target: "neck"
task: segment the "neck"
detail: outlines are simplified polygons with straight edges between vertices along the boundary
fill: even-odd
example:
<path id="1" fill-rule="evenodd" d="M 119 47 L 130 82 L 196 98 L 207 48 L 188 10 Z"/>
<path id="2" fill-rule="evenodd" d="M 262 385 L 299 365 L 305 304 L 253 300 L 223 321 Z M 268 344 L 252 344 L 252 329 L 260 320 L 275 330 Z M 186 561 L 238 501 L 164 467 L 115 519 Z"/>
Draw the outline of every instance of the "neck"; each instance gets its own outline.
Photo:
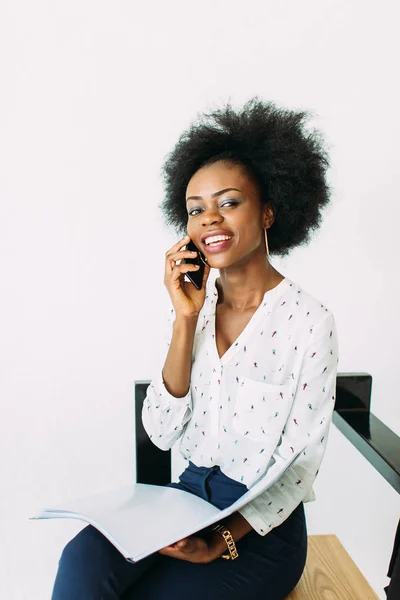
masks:
<path id="1" fill-rule="evenodd" d="M 262 262 L 249 264 L 246 269 L 235 268 L 221 269 L 219 272 L 220 276 L 216 282 L 218 293 L 218 304 L 223 304 L 228 308 L 238 311 L 244 311 L 258 307 L 261 303 L 266 292 L 275 287 L 285 278 L 266 259 Z"/>

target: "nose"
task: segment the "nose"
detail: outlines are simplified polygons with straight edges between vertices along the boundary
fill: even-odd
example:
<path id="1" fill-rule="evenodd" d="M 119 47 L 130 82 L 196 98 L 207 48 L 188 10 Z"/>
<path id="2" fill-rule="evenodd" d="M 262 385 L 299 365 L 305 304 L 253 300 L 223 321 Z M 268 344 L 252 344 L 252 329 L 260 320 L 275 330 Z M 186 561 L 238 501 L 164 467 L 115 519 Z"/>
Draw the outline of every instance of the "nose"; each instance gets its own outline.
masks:
<path id="1" fill-rule="evenodd" d="M 223 218 L 219 211 L 214 208 L 208 208 L 210 209 L 205 209 L 202 214 L 202 226 L 207 227 L 215 223 L 221 223 L 223 220 Z"/>

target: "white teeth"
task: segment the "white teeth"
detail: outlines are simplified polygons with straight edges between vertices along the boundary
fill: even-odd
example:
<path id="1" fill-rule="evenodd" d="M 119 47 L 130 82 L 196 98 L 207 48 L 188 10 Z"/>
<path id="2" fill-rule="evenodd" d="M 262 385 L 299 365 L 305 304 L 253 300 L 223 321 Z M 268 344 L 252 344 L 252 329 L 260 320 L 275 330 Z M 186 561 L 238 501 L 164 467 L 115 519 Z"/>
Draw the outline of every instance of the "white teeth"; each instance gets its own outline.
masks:
<path id="1" fill-rule="evenodd" d="M 217 236 L 212 236 L 208 237 L 205 241 L 206 245 L 210 245 L 210 244 L 222 241 L 231 239 L 231 236 L 223 235 L 215 235 Z"/>

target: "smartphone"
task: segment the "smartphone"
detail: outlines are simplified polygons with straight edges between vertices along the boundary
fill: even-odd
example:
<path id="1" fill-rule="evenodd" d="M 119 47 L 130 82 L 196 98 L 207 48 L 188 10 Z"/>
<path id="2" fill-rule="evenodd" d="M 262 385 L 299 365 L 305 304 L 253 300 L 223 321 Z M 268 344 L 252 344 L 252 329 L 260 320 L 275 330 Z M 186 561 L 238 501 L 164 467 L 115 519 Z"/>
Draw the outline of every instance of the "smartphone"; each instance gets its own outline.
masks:
<path id="1" fill-rule="evenodd" d="M 200 252 L 192 240 L 186 245 L 186 250 L 198 252 L 196 258 L 187 258 L 183 259 L 185 264 L 187 263 L 199 265 L 200 268 L 196 271 L 192 271 L 185 273 L 187 277 L 199 291 L 202 286 L 203 277 L 204 273 L 204 255 L 202 255 L 203 261 L 200 257 Z"/>

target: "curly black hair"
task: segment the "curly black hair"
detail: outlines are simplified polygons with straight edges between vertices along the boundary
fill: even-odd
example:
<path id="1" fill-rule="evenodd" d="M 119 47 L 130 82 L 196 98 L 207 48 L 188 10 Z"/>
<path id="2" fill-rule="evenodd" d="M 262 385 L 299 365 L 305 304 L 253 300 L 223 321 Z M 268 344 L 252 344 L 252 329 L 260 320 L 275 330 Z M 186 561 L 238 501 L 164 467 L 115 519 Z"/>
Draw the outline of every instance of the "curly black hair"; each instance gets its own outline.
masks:
<path id="1" fill-rule="evenodd" d="M 187 216 L 185 201 L 186 189 L 190 179 L 199 168 L 223 160 L 244 166 L 248 173 L 255 178 L 262 204 L 271 203 L 276 219 L 267 232 L 270 254 L 286 256 L 292 248 L 309 242 L 311 232 L 319 227 L 322 219 L 321 210 L 329 203 L 330 190 L 326 180 L 326 173 L 329 163 L 321 133 L 316 130 L 308 131 L 306 125 L 311 113 L 304 111 L 294 111 L 277 107 L 274 103 L 261 100 L 255 97 L 244 104 L 240 110 L 235 111 L 230 104 L 209 113 L 204 113 L 183 133 L 162 167 L 165 187 L 165 196 L 161 206 L 167 224 L 174 226 L 178 233 L 186 234 Z"/>

